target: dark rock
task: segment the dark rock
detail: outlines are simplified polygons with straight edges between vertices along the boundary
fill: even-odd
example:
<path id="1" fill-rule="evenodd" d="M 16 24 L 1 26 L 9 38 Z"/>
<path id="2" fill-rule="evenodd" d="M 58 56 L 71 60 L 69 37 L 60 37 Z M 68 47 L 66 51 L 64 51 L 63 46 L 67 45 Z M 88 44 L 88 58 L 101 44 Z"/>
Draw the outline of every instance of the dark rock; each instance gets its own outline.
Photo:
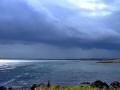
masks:
<path id="1" fill-rule="evenodd" d="M 38 85 L 37 84 L 33 84 L 31 88 L 31 90 L 36 90 L 34 89 L 38 87 Z"/>
<path id="2" fill-rule="evenodd" d="M 51 86 L 51 84 L 49 80 L 47 86 L 49 89 Z"/>
<path id="3" fill-rule="evenodd" d="M 7 90 L 7 88 L 3 86 L 2 87 L 1 85 L 0 90 Z"/>
<path id="4" fill-rule="evenodd" d="M 9 87 L 8 90 L 13 90 L 13 88 L 11 87 Z"/>
<path id="5" fill-rule="evenodd" d="M 107 85 L 108 84 L 99 80 L 96 81 L 91 84 L 92 87 L 101 88 L 109 88 L 109 86 Z"/>
<path id="6" fill-rule="evenodd" d="M 120 82 L 115 81 L 111 83 L 110 86 L 110 87 L 114 88 L 118 89 L 116 88 L 120 88 Z"/>

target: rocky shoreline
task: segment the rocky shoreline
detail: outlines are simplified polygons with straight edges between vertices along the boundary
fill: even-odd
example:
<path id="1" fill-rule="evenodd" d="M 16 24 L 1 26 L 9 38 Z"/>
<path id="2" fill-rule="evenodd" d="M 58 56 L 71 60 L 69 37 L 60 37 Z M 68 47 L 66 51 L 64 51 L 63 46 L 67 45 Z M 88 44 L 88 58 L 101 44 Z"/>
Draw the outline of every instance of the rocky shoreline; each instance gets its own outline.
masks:
<path id="1" fill-rule="evenodd" d="M 120 82 L 116 81 L 112 82 L 109 86 L 107 83 L 100 80 L 96 80 L 96 81 L 91 83 L 89 82 L 84 82 L 79 84 L 81 85 L 71 86 L 65 86 L 55 85 L 51 85 L 51 83 L 49 80 L 47 84 L 43 83 L 39 84 L 33 84 L 32 86 L 25 88 L 26 87 L 21 88 L 17 89 L 19 88 L 10 87 L 0 86 L 0 90 L 120 90 Z"/>

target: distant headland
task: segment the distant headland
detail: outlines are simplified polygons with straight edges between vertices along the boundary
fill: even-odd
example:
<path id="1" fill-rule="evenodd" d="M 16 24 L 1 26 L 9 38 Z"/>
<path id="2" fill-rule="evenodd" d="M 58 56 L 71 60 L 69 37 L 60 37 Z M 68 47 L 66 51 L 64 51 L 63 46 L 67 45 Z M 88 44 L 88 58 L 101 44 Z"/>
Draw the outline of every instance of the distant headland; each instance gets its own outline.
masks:
<path id="1" fill-rule="evenodd" d="M 108 60 L 96 62 L 99 63 L 120 63 L 120 59 L 112 59 Z"/>

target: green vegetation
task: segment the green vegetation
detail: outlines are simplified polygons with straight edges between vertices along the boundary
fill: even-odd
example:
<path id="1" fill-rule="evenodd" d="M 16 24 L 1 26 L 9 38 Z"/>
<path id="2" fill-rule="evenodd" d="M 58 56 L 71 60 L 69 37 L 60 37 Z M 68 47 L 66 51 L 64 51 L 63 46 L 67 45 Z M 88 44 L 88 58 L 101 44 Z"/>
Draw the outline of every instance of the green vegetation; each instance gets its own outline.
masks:
<path id="1" fill-rule="evenodd" d="M 114 59 L 112 60 L 100 61 L 96 63 L 120 63 L 120 59 Z"/>
<path id="2" fill-rule="evenodd" d="M 98 88 L 94 88 L 89 86 L 66 86 L 64 87 L 58 88 L 54 87 L 49 90 L 100 90 Z"/>
<path id="3" fill-rule="evenodd" d="M 109 88 L 99 88 L 88 86 L 66 86 L 62 87 L 58 86 L 53 86 L 49 88 L 45 87 L 47 88 L 41 88 L 39 87 L 34 90 L 120 90 L 120 89 L 111 88 L 107 89 Z"/>
<path id="4" fill-rule="evenodd" d="M 115 81 L 113 82 L 109 85 L 105 82 L 98 80 L 92 83 L 86 82 L 79 84 L 81 85 L 67 86 L 53 85 L 52 86 L 49 80 L 47 84 L 42 83 L 40 84 L 34 84 L 30 87 L 26 88 L 20 88 L 22 89 L 18 88 L 20 89 L 10 87 L 6 87 L 2 86 L 1 85 L 0 90 L 120 90 L 120 82 Z"/>

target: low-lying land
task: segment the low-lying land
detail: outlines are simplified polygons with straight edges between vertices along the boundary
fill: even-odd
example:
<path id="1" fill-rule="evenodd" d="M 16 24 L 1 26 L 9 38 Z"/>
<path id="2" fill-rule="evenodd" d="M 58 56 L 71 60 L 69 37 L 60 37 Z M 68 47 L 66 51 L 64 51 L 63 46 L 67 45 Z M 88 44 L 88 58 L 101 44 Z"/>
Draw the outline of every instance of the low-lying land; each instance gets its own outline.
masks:
<path id="1" fill-rule="evenodd" d="M 112 60 L 100 61 L 96 63 L 120 63 L 120 59 L 114 59 Z"/>
<path id="2" fill-rule="evenodd" d="M 32 86 L 25 88 L 26 87 L 21 88 L 17 89 L 19 88 L 7 87 L 2 86 L 1 85 L 0 90 L 120 90 L 120 82 L 116 81 L 113 82 L 109 85 L 106 83 L 102 81 L 98 80 L 96 81 L 91 83 L 87 82 L 81 83 L 80 85 L 74 86 L 65 86 L 55 85 L 51 85 L 50 81 L 49 80 L 47 84 L 42 83 L 40 84 L 33 84 Z"/>

